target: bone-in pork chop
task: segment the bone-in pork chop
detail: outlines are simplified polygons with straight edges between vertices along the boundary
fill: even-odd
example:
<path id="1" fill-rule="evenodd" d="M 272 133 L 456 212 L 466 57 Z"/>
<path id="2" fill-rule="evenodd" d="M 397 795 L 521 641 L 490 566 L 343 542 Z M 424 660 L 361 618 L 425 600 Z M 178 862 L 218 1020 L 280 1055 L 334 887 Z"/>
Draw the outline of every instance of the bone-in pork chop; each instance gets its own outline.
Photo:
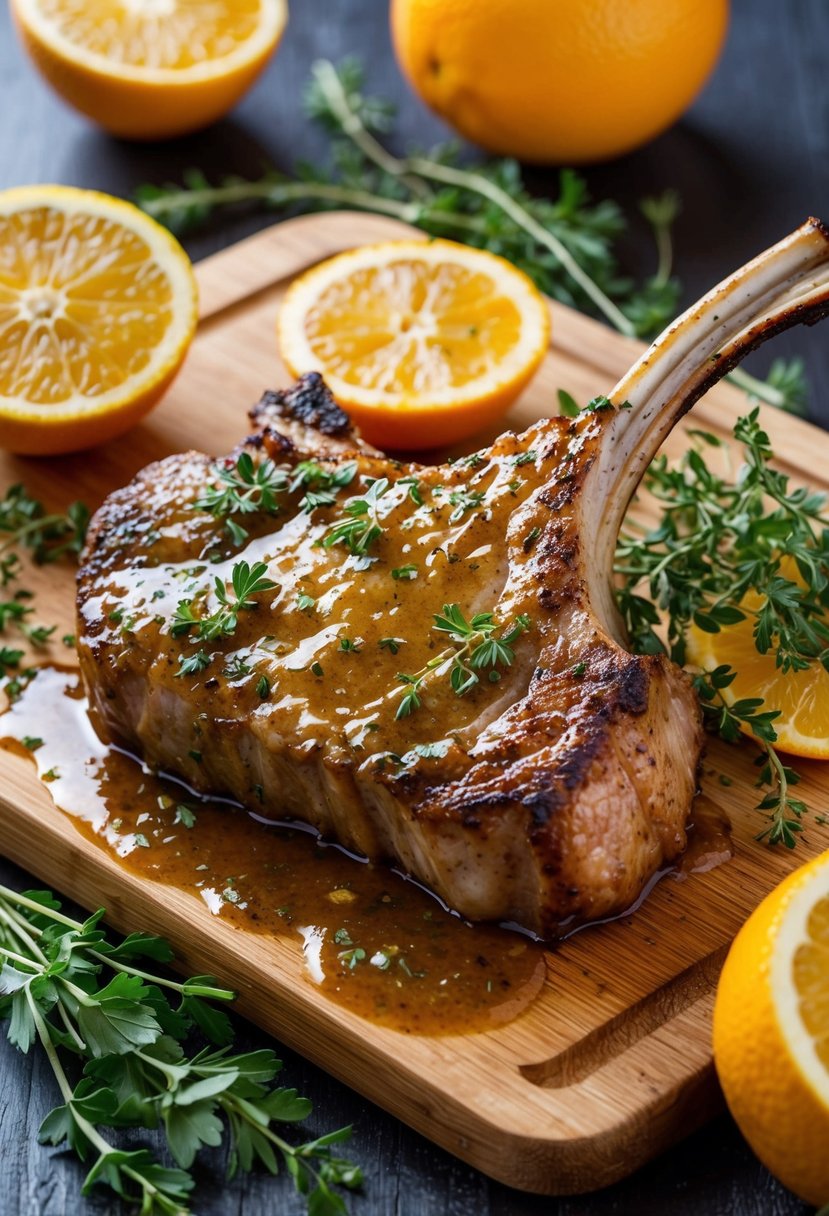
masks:
<path id="1" fill-rule="evenodd" d="M 612 556 L 620 521 L 642 473 L 670 427 L 713 381 L 769 332 L 827 311 L 829 238 L 813 221 L 715 290 L 664 334 L 604 403 L 574 419 L 543 419 L 518 436 L 508 432 L 471 457 L 432 467 L 394 461 L 361 443 L 315 373 L 286 393 L 268 393 L 254 412 L 255 433 L 225 461 L 190 452 L 154 463 L 106 500 L 93 521 L 79 578 L 79 653 L 97 728 L 202 791 L 225 794 L 266 815 L 298 817 L 373 859 L 392 859 L 469 918 L 510 919 L 548 936 L 567 923 L 618 913 L 634 901 L 655 871 L 682 851 L 702 744 L 699 709 L 688 677 L 665 657 L 629 655 L 612 599 Z"/>

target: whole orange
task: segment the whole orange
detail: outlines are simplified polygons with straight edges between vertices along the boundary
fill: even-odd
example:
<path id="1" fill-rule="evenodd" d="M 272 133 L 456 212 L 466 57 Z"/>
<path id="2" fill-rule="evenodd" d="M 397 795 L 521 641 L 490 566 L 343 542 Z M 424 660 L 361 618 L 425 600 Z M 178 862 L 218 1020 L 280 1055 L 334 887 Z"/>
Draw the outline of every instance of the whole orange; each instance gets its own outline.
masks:
<path id="1" fill-rule="evenodd" d="M 673 123 L 693 100 L 716 63 L 727 28 L 729 0 L 391 0 L 391 28 L 397 58 L 411 85 L 426 103 L 467 139 L 495 153 L 535 162 L 577 163 L 609 159 L 641 145 Z"/>

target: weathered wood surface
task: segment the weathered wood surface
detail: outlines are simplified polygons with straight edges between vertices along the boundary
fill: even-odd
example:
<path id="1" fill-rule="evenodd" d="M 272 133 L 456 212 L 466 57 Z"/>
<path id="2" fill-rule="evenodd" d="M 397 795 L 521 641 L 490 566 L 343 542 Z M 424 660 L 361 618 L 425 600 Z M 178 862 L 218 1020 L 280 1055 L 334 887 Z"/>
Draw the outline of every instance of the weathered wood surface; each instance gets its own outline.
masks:
<path id="1" fill-rule="evenodd" d="M 641 153 L 587 173 L 595 194 L 615 196 L 632 210 L 641 194 L 679 185 L 686 202 L 678 231 L 679 267 L 689 296 L 813 211 L 825 211 L 829 190 L 829 129 L 824 55 L 829 39 L 829 13 L 819 0 L 786 9 L 760 0 L 737 8 L 727 54 L 706 93 L 683 124 Z M 11 36 L 5 6 L 0 14 L 0 90 L 7 118 L 0 132 L 0 185 L 35 180 L 62 180 L 127 193 L 140 181 L 176 178 L 185 165 L 198 164 L 210 173 L 256 170 L 263 150 L 280 164 L 322 150 L 300 118 L 299 87 L 314 56 L 356 51 L 366 58 L 372 87 L 402 101 L 408 96 L 388 56 L 384 6 L 373 0 L 349 0 L 333 6 L 307 2 L 295 7 L 286 46 L 264 80 L 231 120 L 198 137 L 164 147 L 130 148 L 96 133 L 54 101 L 20 58 Z M 582 1200 L 538 1200 L 506 1190 L 453 1160 L 302 1061 L 291 1058 L 291 1076 L 319 1099 L 321 1123 L 354 1120 L 359 1124 L 354 1152 L 368 1165 L 369 1187 L 354 1210 L 371 1215 L 476 1212 L 489 1216 L 550 1213 L 583 1216 L 671 1210 L 681 1215 L 794 1216 L 805 1210 L 754 1163 L 729 1123 L 722 1119 L 627 1182 Z M 12 1216 L 56 1216 L 83 1211 L 116 1212 L 106 1200 L 83 1205 L 77 1195 L 79 1169 L 32 1145 L 35 1127 L 52 1100 L 50 1078 L 3 1046 L 0 1098 L 1 1211 Z M 301 1211 L 284 1185 L 254 1178 L 223 1192 L 218 1173 L 212 1188 L 206 1176 L 199 1211 L 251 1215 L 271 1210 Z M 829 370 L 829 344 L 803 332 L 778 341 L 774 350 L 803 351 L 816 384 L 812 411 L 821 421 L 829 417 L 829 401 L 823 389 Z M 223 219 L 189 243 L 196 258 L 264 223 L 262 218 Z M 413 103 L 404 111 L 400 141 L 425 143 L 439 135 L 440 127 Z M 631 264 L 643 265 L 650 254 L 640 231 L 631 240 Z M 533 174 L 535 187 L 552 189 L 552 175 Z M 258 1031 L 243 1029 L 253 1046 L 265 1041 Z M 12 867 L 2 868 L 1 877 L 24 881 Z M 762 369 L 772 356 L 771 351 L 756 360 Z"/>

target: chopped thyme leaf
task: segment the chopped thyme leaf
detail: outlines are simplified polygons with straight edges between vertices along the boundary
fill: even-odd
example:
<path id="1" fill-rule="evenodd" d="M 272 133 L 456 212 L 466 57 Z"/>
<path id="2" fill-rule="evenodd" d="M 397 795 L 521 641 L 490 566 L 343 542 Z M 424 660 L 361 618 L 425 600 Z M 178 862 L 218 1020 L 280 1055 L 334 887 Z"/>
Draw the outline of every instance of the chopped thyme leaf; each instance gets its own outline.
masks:
<path id="1" fill-rule="evenodd" d="M 238 655 L 232 655 L 224 665 L 222 673 L 225 678 L 233 680 L 244 678 L 252 673 L 253 668 Z"/>
<path id="2" fill-rule="evenodd" d="M 353 941 L 347 929 L 343 928 L 338 928 L 334 935 L 334 942 L 339 945 L 348 946 L 353 946 Z"/>
<path id="3" fill-rule="evenodd" d="M 137 847 L 146 848 L 150 848 L 150 843 L 147 837 L 142 833 L 135 833 L 132 838 L 133 842 Z"/>
<path id="4" fill-rule="evenodd" d="M 195 763 L 202 763 L 202 755 L 201 751 L 191 749 L 187 752 L 191 759 L 193 759 Z"/>
<path id="5" fill-rule="evenodd" d="M 586 662 L 577 662 L 571 669 L 571 674 L 575 677 L 580 677 L 584 675 L 586 671 Z"/>
<path id="6" fill-rule="evenodd" d="M 24 654 L 23 650 L 3 646 L 0 650 L 0 676 L 5 677 L 10 669 L 15 669 L 19 667 L 19 664 Z"/>
<path id="7" fill-rule="evenodd" d="M 449 740 L 442 740 L 427 744 L 416 744 L 402 756 L 398 757 L 398 764 L 408 767 L 419 759 L 442 758 L 447 755 L 450 745 Z"/>
<path id="8" fill-rule="evenodd" d="M 215 594 L 221 606 L 216 612 L 205 616 L 198 616 L 192 611 L 193 600 L 182 600 L 178 604 L 170 626 L 170 632 L 174 637 L 189 633 L 194 627 L 199 639 L 212 640 L 233 634 L 237 628 L 239 612 L 254 609 L 257 605 L 252 596 L 275 589 L 278 585 L 266 576 L 268 568 L 265 562 L 257 562 L 251 567 L 247 561 L 239 561 L 233 565 L 230 577 L 235 599 L 229 597 L 225 580 L 216 575 L 214 580 Z"/>
<path id="9" fill-rule="evenodd" d="M 404 478 L 398 480 L 397 484 L 408 486 L 408 497 L 418 506 L 423 506 L 423 500 L 420 482 L 418 478 L 413 476 Z"/>
<path id="10" fill-rule="evenodd" d="M 67 633 L 62 636 L 62 642 L 65 647 L 70 648 L 74 648 L 76 644 L 76 639 L 74 633 Z"/>
<path id="11" fill-rule="evenodd" d="M 55 782 L 59 777 L 59 773 L 57 767 L 52 767 L 42 775 L 42 780 L 45 782 Z"/>
<path id="12" fill-rule="evenodd" d="M 190 829 L 196 824 L 196 814 L 190 807 L 185 804 L 178 804 L 175 811 L 174 824 L 180 824 L 186 828 Z"/>
<path id="13" fill-rule="evenodd" d="M 534 526 L 523 540 L 522 547 L 525 552 L 529 552 L 541 531 L 540 527 Z"/>
<path id="14" fill-rule="evenodd" d="M 359 640 L 353 640 L 347 637 L 340 638 L 339 647 L 340 651 L 346 652 L 361 653 L 362 642 Z"/>
<path id="15" fill-rule="evenodd" d="M 612 401 L 605 395 L 601 394 L 591 399 L 584 408 L 584 412 L 596 412 L 606 410 L 612 410 L 614 407 Z"/>
<path id="16" fill-rule="evenodd" d="M 416 564 L 411 563 L 402 567 L 391 569 L 392 577 L 396 580 L 413 580 L 417 578 L 418 568 Z"/>
<path id="17" fill-rule="evenodd" d="M 262 675 L 259 679 L 256 685 L 256 693 L 261 700 L 267 699 L 270 695 L 271 689 L 271 685 L 266 676 Z"/>
<path id="18" fill-rule="evenodd" d="M 34 752 L 43 746 L 44 740 L 39 737 L 35 737 L 26 735 L 21 740 L 22 746 L 28 750 Z"/>
<path id="19" fill-rule="evenodd" d="M 205 670 L 211 661 L 211 655 L 203 650 L 200 650 L 189 656 L 180 655 L 180 669 L 175 673 L 177 678 L 188 675 L 197 674 Z"/>
<path id="20" fill-rule="evenodd" d="M 537 451 L 531 449 L 512 457 L 512 463 L 514 467 L 520 467 L 527 464 L 534 463 L 537 459 L 538 455 Z"/>
<path id="21" fill-rule="evenodd" d="M 364 949 L 360 947 L 355 947 L 350 949 L 339 952 L 337 956 L 339 960 L 345 964 L 350 970 L 354 970 L 358 963 L 364 961 L 366 957 L 366 953 Z"/>
<path id="22" fill-rule="evenodd" d="M 317 677 L 321 677 L 324 675 L 324 671 L 321 665 L 318 661 L 314 661 L 310 667 L 310 671 Z"/>
<path id="23" fill-rule="evenodd" d="M 449 523 L 454 523 L 460 521 L 466 513 L 479 507 L 485 499 L 485 491 L 471 491 L 466 488 L 462 488 L 451 492 L 449 496 L 449 502 L 454 508 L 449 517 Z"/>
<path id="24" fill-rule="evenodd" d="M 314 609 L 316 602 L 315 598 L 304 593 L 299 593 L 297 597 L 297 608 L 301 611 L 308 611 Z"/>
<path id="25" fill-rule="evenodd" d="M 400 646 L 405 645 L 405 639 L 394 637 L 385 637 L 379 640 L 378 645 L 381 650 L 389 650 L 394 656 L 398 653 Z"/>

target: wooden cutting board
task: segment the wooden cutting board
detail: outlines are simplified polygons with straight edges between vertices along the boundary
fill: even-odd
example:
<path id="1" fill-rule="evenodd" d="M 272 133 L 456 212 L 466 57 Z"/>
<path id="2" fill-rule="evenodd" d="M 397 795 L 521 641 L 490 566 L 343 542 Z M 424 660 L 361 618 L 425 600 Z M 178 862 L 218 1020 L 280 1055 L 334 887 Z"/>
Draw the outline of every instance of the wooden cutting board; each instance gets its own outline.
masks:
<path id="1" fill-rule="evenodd" d="M 437 1038 L 419 1037 L 372 1025 L 329 1000 L 301 974 L 293 941 L 249 934 L 213 916 L 196 896 L 131 875 L 78 833 L 70 818 L 56 810 L 29 762 L 0 752 L 0 848 L 7 856 L 91 910 L 104 903 L 112 926 L 125 931 L 143 926 L 170 938 L 183 969 L 213 973 L 240 992 L 239 1008 L 265 1029 L 464 1160 L 511 1186 L 552 1194 L 594 1189 L 615 1181 L 703 1122 L 721 1105 L 711 1060 L 710 1025 L 715 982 L 728 944 L 752 907 L 794 866 L 829 846 L 829 827 L 816 825 L 814 814 L 795 853 L 767 849 L 753 838 L 763 823 L 756 810 L 754 751 L 711 742 L 704 768 L 703 793 L 727 813 L 733 825 L 734 859 L 684 881 L 665 878 L 635 915 L 581 932 L 547 954 L 547 977 L 542 994 L 518 1021 L 485 1033 Z M 138 430 L 94 453 L 46 461 L 0 458 L 0 492 L 17 480 L 55 507 L 80 497 L 93 506 L 152 459 L 191 447 L 218 454 L 232 449 L 246 430 L 245 412 L 265 387 L 286 385 L 288 379 L 275 351 L 274 320 L 280 298 L 293 277 L 322 258 L 356 244 L 412 235 L 397 222 L 359 214 L 328 214 L 285 222 L 205 261 L 197 269 L 201 293 L 201 324 L 185 368 L 160 408 Z M 553 303 L 553 344 L 540 373 L 508 419 L 514 429 L 556 411 L 555 389 L 563 387 L 581 402 L 609 389 L 640 353 L 640 345 Z M 829 488 L 829 436 L 801 421 L 766 411 L 763 417 L 785 470 L 821 488 Z M 51 567 L 37 572 L 38 617 L 72 629 L 73 572 Z M 691 423 L 725 437 L 747 400 L 730 386 L 718 386 L 694 409 Z M 817 813 L 829 809 L 829 767 L 803 762 L 802 795 Z M 687 443 L 680 428 L 667 444 L 674 455 Z"/>

